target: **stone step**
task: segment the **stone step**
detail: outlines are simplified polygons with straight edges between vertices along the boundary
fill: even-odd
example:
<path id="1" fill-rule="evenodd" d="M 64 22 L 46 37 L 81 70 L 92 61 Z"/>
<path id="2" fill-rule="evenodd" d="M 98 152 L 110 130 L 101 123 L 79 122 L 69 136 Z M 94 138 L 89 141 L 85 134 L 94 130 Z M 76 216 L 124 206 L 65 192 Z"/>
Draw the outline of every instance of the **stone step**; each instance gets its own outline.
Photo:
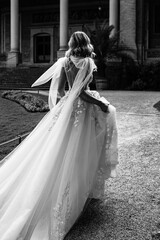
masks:
<path id="1" fill-rule="evenodd" d="M 0 70 L 0 89 L 17 89 L 26 88 L 30 88 L 33 83 L 34 82 L 49 68 L 47 67 L 23 67 L 11 68 L 7 68 L 1 67 Z M 37 87 L 39 88 L 37 89 L 48 89 L 49 87 L 49 83 Z"/>

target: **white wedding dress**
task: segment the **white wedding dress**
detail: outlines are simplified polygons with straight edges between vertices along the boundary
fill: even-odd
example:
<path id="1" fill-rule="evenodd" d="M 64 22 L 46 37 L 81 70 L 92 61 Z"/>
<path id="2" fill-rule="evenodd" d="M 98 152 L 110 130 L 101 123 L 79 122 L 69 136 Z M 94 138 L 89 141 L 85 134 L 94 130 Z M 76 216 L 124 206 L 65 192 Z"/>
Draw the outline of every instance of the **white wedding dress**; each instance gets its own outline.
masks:
<path id="1" fill-rule="evenodd" d="M 113 106 L 109 104 L 109 113 L 105 113 L 96 105 L 83 101 L 78 95 L 91 80 L 93 71 L 95 67 L 93 60 L 89 58 L 71 58 L 77 71 L 74 76 L 68 64 L 68 59 L 65 57 L 59 60 L 32 85 L 34 86 L 45 83 L 52 78 L 49 96 L 49 100 L 50 110 L 25 140 L 3 160 L 0 169 L 0 240 L 62 240 L 73 225 L 81 213 L 88 198 L 102 198 L 104 191 L 104 186 L 105 180 L 114 174 L 114 170 L 118 162 L 117 139 L 116 112 Z M 55 106 L 56 97 L 58 92 L 58 82 L 62 68 L 64 68 L 68 79 L 69 90 Z M 86 90 L 87 93 L 102 101 L 108 101 L 99 96 L 99 92 Z"/>

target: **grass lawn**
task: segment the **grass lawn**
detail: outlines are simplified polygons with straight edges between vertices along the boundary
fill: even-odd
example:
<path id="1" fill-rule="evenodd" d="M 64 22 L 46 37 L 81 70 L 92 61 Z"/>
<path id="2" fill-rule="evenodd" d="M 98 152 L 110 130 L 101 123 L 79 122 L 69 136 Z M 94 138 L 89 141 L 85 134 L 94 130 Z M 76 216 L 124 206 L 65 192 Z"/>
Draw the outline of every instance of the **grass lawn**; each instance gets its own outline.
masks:
<path id="1" fill-rule="evenodd" d="M 85 212 L 80 218 L 66 237 L 65 240 L 130 240 L 160 240 L 160 149 L 160 112 L 153 107 L 160 99 L 160 94 L 157 92 L 145 92 L 105 91 L 101 93 L 117 108 L 117 118 L 119 137 L 119 165 L 117 169 L 117 178 L 109 179 L 106 183 L 105 199 L 102 201 L 92 201 L 88 206 Z M 0 107 L 2 113 L 0 117 L 1 130 L 0 139 L 1 142 L 21 133 L 31 131 L 45 114 L 46 113 L 29 113 L 19 105 L 8 100 L 0 99 Z M 5 148 L 0 149 L 0 155 L 1 157 L 8 153 L 9 149 L 14 148 L 14 146 L 8 146 Z"/>
<path id="2" fill-rule="evenodd" d="M 17 135 L 25 133 L 31 131 L 34 127 L 46 113 L 43 112 L 43 113 L 36 112 L 36 113 L 27 112 L 23 107 L 18 104 L 14 102 L 0 97 L 0 107 L 1 111 L 0 118 L 0 127 L 1 125 L 0 132 L 1 130 L 0 137 L 0 143 L 9 139 L 16 136 Z M 46 102 L 47 101 L 47 97 L 45 97 Z"/>
<path id="3" fill-rule="evenodd" d="M 0 117 L 0 143 L 11 139 L 19 135 L 29 132 L 33 129 L 46 113 L 47 112 L 41 112 L 43 113 L 38 112 L 34 113 L 28 112 L 21 106 L 18 104 L 14 102 L 0 97 L 0 108 L 1 112 Z M 0 160 L 12 149 L 17 145 L 17 142 L 15 142 L 0 148 Z M 43 99 L 47 101 L 47 97 L 45 96 L 41 96 Z M 1 91 L 0 94 L 1 96 Z"/>

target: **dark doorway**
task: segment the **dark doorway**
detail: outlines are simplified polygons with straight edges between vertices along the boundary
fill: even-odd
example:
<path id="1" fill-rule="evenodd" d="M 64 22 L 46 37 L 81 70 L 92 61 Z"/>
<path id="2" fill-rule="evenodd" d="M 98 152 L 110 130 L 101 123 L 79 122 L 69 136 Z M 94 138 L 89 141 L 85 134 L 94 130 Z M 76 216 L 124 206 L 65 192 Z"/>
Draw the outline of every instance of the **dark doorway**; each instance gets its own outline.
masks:
<path id="1" fill-rule="evenodd" d="M 153 49 L 158 48 L 160 48 L 160 1 L 158 0 L 151 0 L 149 6 L 149 48 Z"/>
<path id="2" fill-rule="evenodd" d="M 34 62 L 37 63 L 49 63 L 50 61 L 51 48 L 50 45 L 51 45 L 50 43 L 50 39 L 51 39 L 49 34 L 39 34 L 34 36 Z"/>

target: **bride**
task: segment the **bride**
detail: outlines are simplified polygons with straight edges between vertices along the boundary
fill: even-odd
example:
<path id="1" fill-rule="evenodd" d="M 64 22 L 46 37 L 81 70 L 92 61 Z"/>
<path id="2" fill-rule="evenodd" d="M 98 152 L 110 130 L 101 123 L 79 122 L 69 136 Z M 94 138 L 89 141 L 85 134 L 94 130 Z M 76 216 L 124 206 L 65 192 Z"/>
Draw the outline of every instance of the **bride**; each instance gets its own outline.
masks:
<path id="1" fill-rule="evenodd" d="M 75 32 L 71 37 L 69 43 L 69 49 L 66 53 L 65 57 L 61 58 L 42 75 L 32 86 L 36 86 L 43 84 L 52 79 L 49 94 L 49 104 L 50 110 L 25 140 L 7 156 L 3 160 L 0 169 L 0 240 L 62 240 L 68 232 L 82 212 L 87 199 L 92 198 L 102 198 L 104 193 L 105 181 L 106 179 L 115 175 L 115 169 L 118 162 L 117 139 L 116 113 L 115 109 L 105 98 L 101 97 L 98 92 L 89 90 L 89 84 L 92 80 L 92 73 L 97 69 L 92 58 L 93 54 L 93 48 L 87 35 L 83 32 Z M 65 94 L 65 83 L 68 83 L 69 89 Z M 60 100 L 56 101 L 59 94 Z"/>

